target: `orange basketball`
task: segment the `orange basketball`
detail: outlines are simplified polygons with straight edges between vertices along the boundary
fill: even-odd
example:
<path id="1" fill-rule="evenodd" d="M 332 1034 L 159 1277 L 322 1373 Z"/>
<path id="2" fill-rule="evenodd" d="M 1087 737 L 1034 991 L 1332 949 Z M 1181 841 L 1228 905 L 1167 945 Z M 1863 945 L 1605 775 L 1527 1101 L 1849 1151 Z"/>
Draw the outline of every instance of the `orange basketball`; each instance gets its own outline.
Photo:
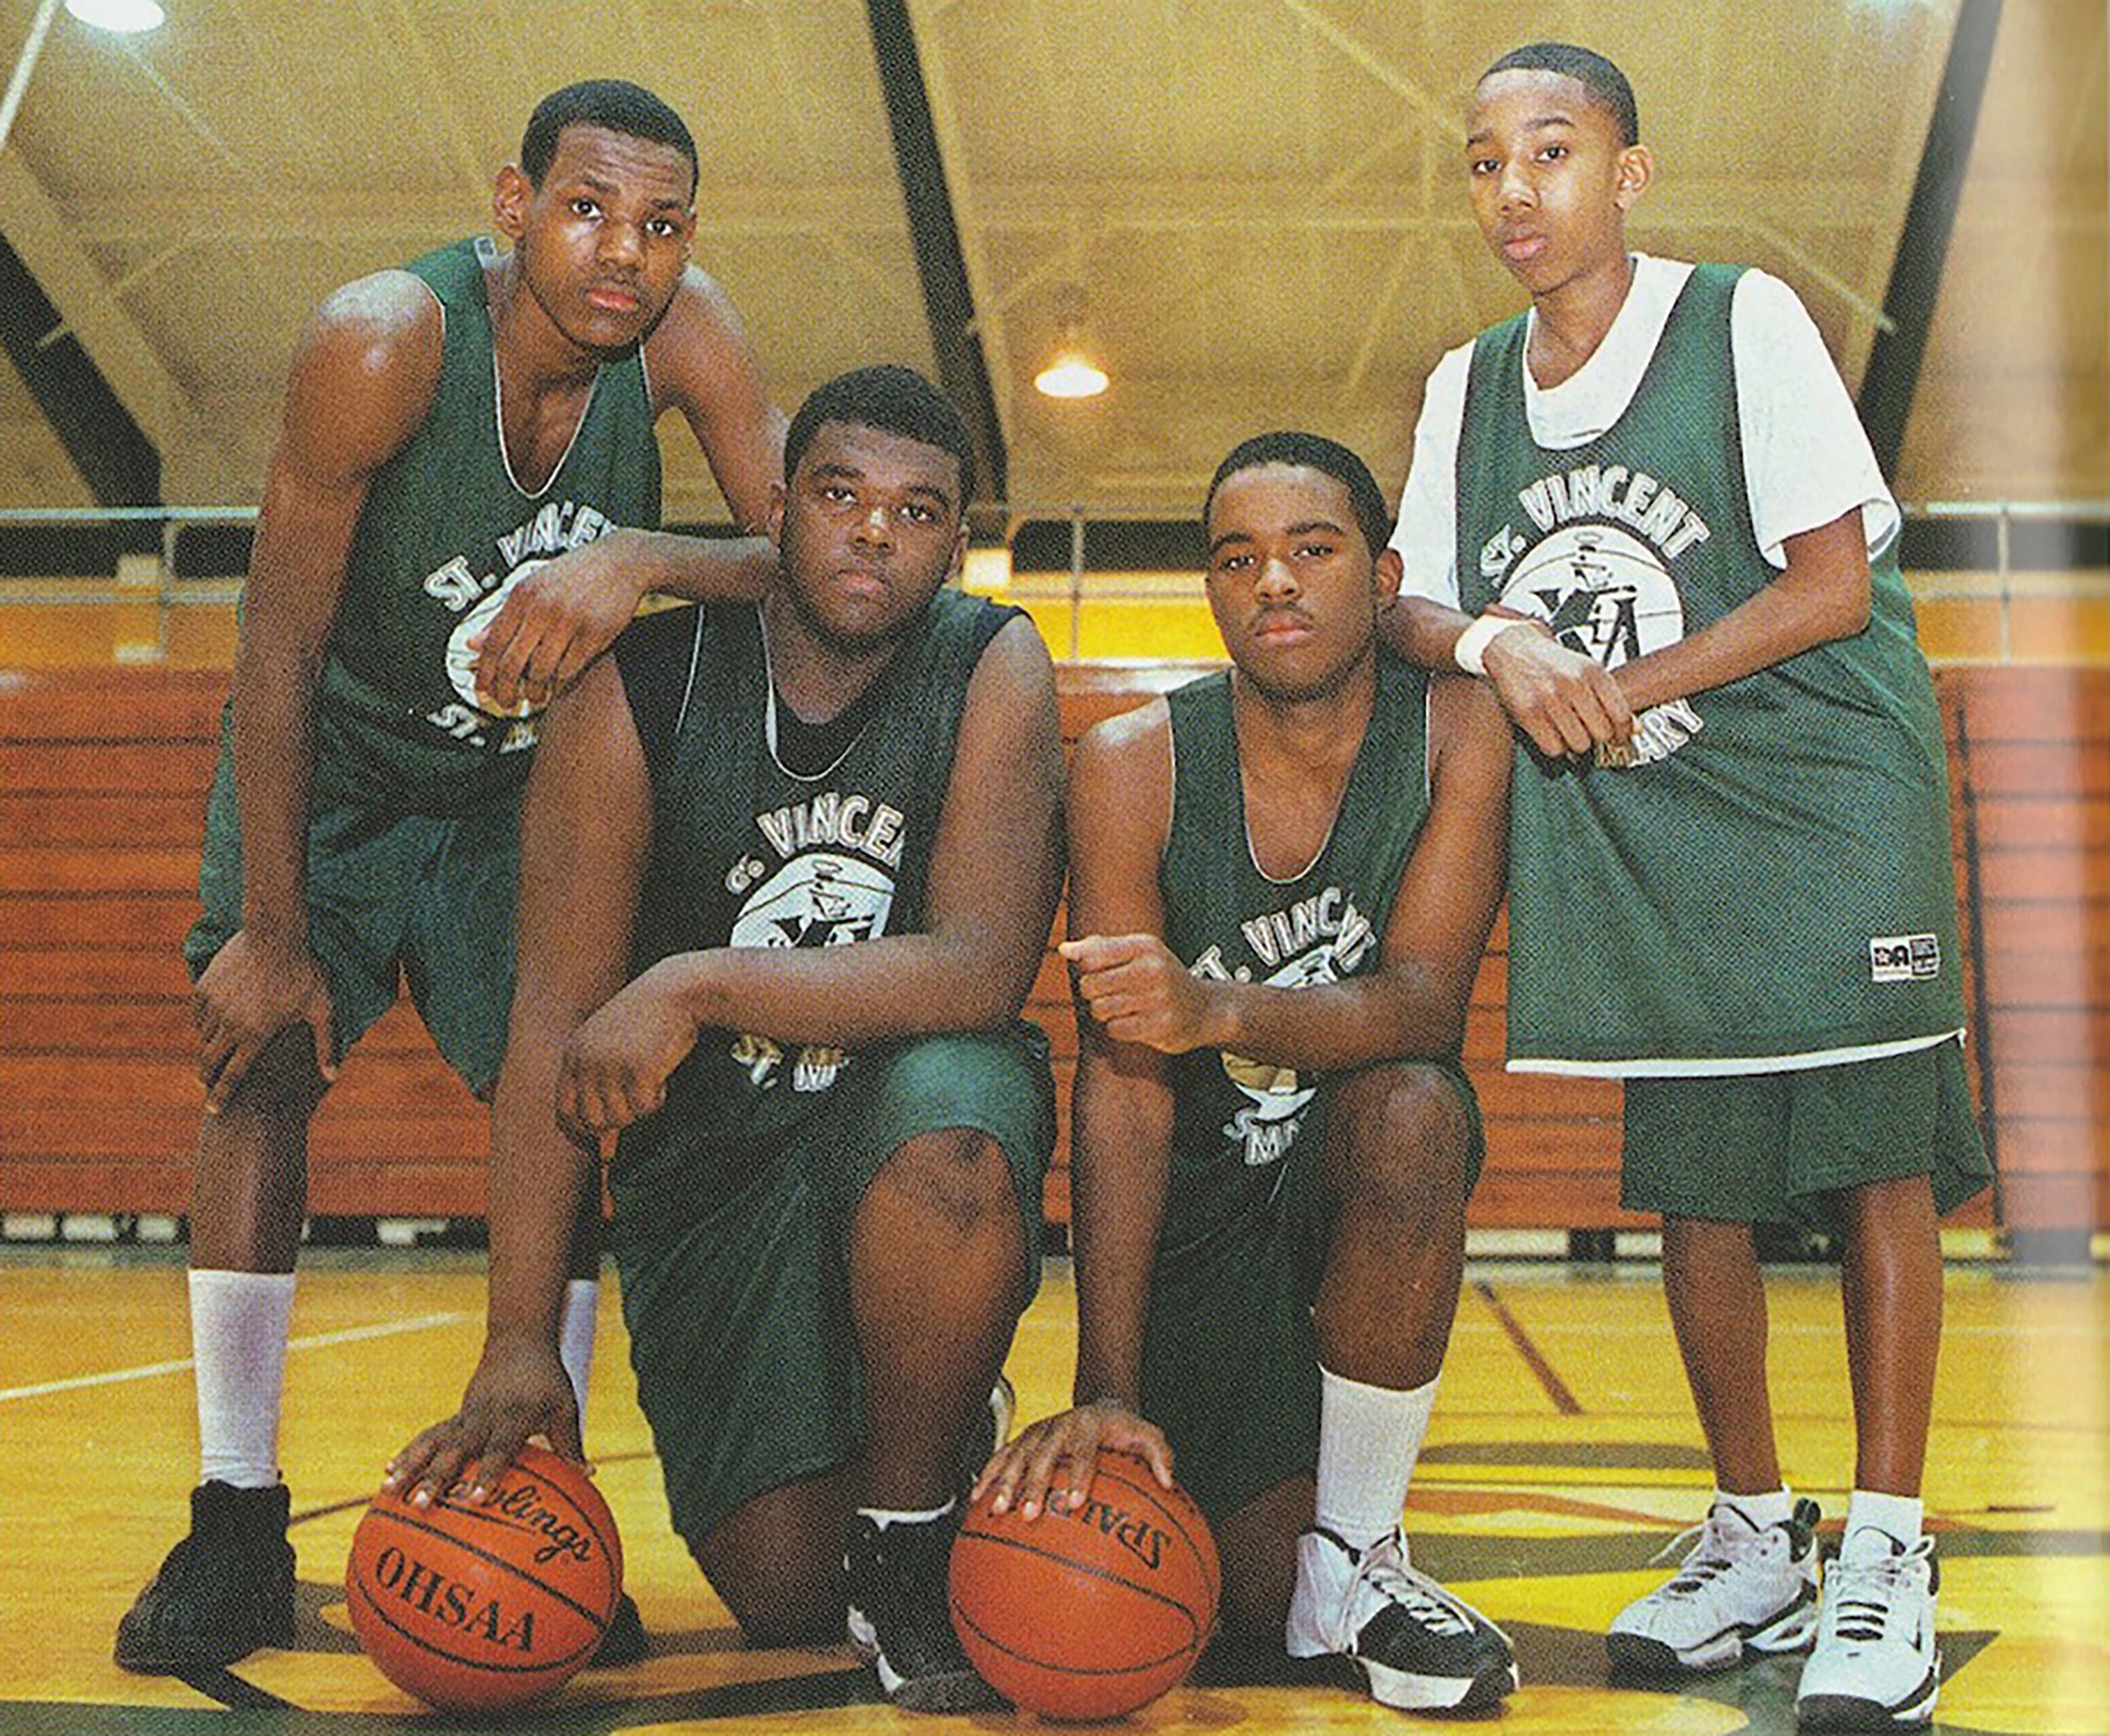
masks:
<path id="1" fill-rule="evenodd" d="M 949 1601 L 954 1625 L 973 1665 L 993 1687 L 1021 1707 L 1058 1719 L 1118 1717 L 1157 1697 L 1182 1679 L 1214 1629 L 1220 1583 L 1215 1543 L 1200 1512 L 1182 1490 L 1161 1489 L 1140 1457 L 1123 1452 L 1101 1452 L 1085 1504 L 1075 1512 L 1046 1510 L 1035 1520 L 991 1511 L 985 1497 L 966 1513 L 951 1555 Z"/>
<path id="2" fill-rule="evenodd" d="M 622 1575 L 621 1547 L 609 1509 L 582 1470 L 548 1452 L 529 1446 L 497 1482 L 488 1501 L 472 1505 L 458 1484 L 430 1507 L 418 1508 L 387 1488 L 376 1495 L 354 1533 L 347 1573 L 347 1596 L 353 1626 L 365 1652 L 393 1684 L 438 1708 L 476 1712 L 510 1708 L 554 1691 L 592 1658 L 619 1598 Z"/>

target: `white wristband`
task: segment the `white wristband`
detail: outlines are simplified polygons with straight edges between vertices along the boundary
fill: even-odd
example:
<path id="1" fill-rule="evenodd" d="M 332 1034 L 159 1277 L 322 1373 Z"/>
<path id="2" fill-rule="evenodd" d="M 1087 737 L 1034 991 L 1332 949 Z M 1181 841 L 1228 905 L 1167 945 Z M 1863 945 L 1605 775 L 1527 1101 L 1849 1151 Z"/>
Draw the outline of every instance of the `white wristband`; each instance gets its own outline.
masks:
<path id="1" fill-rule="evenodd" d="M 1462 632 L 1454 646 L 1453 657 L 1458 668 L 1476 676 L 1485 676 L 1485 653 L 1495 637 L 1510 629 L 1528 626 L 1528 621 L 1512 616 L 1488 614 L 1479 616 Z"/>

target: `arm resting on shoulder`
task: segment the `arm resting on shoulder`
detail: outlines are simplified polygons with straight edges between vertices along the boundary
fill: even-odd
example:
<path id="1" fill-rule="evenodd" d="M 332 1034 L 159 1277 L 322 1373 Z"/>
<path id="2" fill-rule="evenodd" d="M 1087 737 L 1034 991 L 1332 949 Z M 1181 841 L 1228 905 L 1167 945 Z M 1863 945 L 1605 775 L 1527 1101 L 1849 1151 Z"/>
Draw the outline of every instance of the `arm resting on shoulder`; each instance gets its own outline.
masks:
<path id="1" fill-rule="evenodd" d="M 1544 753 L 1555 758 L 1586 752 L 1599 743 L 1626 740 L 1632 732 L 1632 712 L 1615 679 L 1602 665 L 1557 643 L 1542 624 L 1512 614 L 1518 625 L 1498 632 L 1480 650 L 1486 679 L 1509 718 Z M 1380 619 L 1380 640 L 1400 656 L 1432 671 L 1455 671 L 1459 641 L 1475 619 L 1434 599 L 1402 595 Z M 1490 619 L 1508 614 L 1498 608 L 1488 611 Z"/>
<path id="2" fill-rule="evenodd" d="M 760 597 L 776 566 L 776 549 L 759 532 L 766 521 L 771 486 L 781 478 L 785 419 L 768 399 L 758 362 L 735 309 L 708 274 L 691 265 L 643 350 L 654 415 L 678 407 L 698 441 L 736 523 L 750 534 L 732 539 L 698 538 L 643 527 L 625 527 L 564 554 L 517 584 L 479 641 L 478 679 L 490 710 L 508 715 L 522 703 L 541 705 L 569 685 L 619 634 L 647 594 L 659 593 L 701 601 L 751 601 Z"/>

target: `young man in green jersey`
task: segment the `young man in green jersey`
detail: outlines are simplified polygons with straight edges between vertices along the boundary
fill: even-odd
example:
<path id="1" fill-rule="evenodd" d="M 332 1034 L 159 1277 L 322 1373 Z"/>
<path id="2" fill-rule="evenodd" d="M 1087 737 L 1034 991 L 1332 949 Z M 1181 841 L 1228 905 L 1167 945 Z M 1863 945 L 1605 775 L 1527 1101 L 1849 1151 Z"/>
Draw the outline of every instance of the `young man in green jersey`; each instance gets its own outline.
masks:
<path id="1" fill-rule="evenodd" d="M 821 387 L 793 417 L 769 517 L 782 563 L 760 605 L 711 606 L 642 620 L 554 708 L 523 821 L 520 980 L 493 1124 L 490 1333 L 458 1414 L 419 1436 L 391 1466 L 391 1480 L 426 1501 L 460 1474 L 480 1491 L 530 1433 L 579 1453 L 574 1393 L 560 1365 L 560 1317 L 572 1215 L 598 1195 L 598 1134 L 622 1129 L 610 1173 L 612 1233 L 642 1406 L 653 1430 L 675 1528 L 751 1642 L 790 1645 L 852 1636 L 895 1705 L 956 1712 L 999 1703 L 968 1665 L 947 1616 L 944 1582 L 962 1467 L 986 1449 L 988 1397 L 1037 1275 L 1041 1190 L 1054 1124 L 1045 1038 L 1018 1018 L 1042 955 L 1061 880 L 1061 756 L 1052 665 L 1030 619 L 945 586 L 963 560 L 972 452 L 954 407 L 917 374 L 882 366 Z"/>
<path id="2" fill-rule="evenodd" d="M 1375 625 L 1399 576 L 1382 494 L 1355 454 L 1317 435 L 1285 432 L 1249 440 L 1225 459 L 1205 504 L 1209 600 L 1234 667 L 1093 729 L 1079 745 L 1072 775 L 1069 958 L 1077 971 L 1081 1043 L 1071 1124 L 1080 1331 L 1074 1409 L 1030 1427 L 982 1472 L 996 1504 L 1053 1525 L 1081 1507 L 1101 1445 L 1142 1452 L 1165 1482 L 1177 1471 L 1211 1522 L 1224 1560 L 1224 1628 L 1236 1641 L 1354 1661 L 1377 1700 L 1399 1707 L 1458 1710 L 1492 1705 L 1516 1686 L 1515 1661 L 1501 1631 L 1410 1564 L 1400 1521 L 1460 1293 L 1466 1202 L 1481 1160 L 1478 1106 L 1458 1063 L 1467 1002 L 1501 888 L 1507 743 L 1496 706 L 1475 683 L 1428 675 L 1379 651 Z"/>
<path id="3" fill-rule="evenodd" d="M 116 1662 L 149 1673 L 223 1664 L 293 1636 L 293 1562 L 276 1444 L 294 1268 L 306 1196 L 306 1129 L 345 1050 L 395 1000 L 401 973 L 447 1062 L 479 1096 L 496 1079 L 510 992 L 519 800 L 544 704 L 615 636 L 646 590 L 751 595 L 768 570 L 766 543 L 713 546 L 661 534 L 656 418 L 673 408 L 688 420 L 737 519 L 760 527 L 782 429 L 734 310 L 689 257 L 695 225 L 696 151 L 679 117 L 636 84 L 594 80 L 545 98 L 494 192 L 495 224 L 511 250 L 467 241 L 344 286 L 323 303 L 299 343 L 256 536 L 200 879 L 205 914 L 187 940 L 206 1097 L 190 1204 L 190 1299 L 202 1448 L 192 1528 L 119 1625 Z M 583 1393 L 598 1292 L 598 1222 L 582 1238 L 566 1309 L 567 1360 Z M 643 1641 L 628 1605 L 609 1656 L 635 1655 Z"/>
<path id="4" fill-rule="evenodd" d="M 1807 1728 L 1926 1723 L 1940 1687 L 1932 1608 L 1938 1575 L 1918 1500 L 1942 1315 L 1938 1214 L 1983 1186 L 1988 1172 L 1967 1090 L 1943 733 L 1896 560 L 1899 516 L 1822 342 L 1790 289 L 1763 273 L 1630 255 L 1624 224 L 1654 173 L 1625 76 L 1589 50 L 1539 43 L 1499 59 L 1476 86 L 1463 152 L 1472 205 L 1484 237 L 1532 297 L 1531 309 L 1445 358 L 1429 381 L 1397 538 L 1407 570 L 1393 641 L 1421 663 L 1483 673 L 1522 733 L 1512 792 L 1509 1066 L 1625 1080 L 1624 1204 L 1663 1214 L 1665 1291 L 1718 1485 L 1699 1544 L 1677 1576 L 1616 1616 L 1607 1644 L 1620 1665 L 1665 1673 L 1723 1668 L 1754 1652 L 1815 1647 L 1797 1701 Z M 1843 1298 L 1858 1453 L 1842 1549 L 1819 1593 L 1813 1507 L 1783 1484 L 1766 1384 L 1766 1305 L 1751 1226 L 1808 1214 L 1844 1229 Z"/>

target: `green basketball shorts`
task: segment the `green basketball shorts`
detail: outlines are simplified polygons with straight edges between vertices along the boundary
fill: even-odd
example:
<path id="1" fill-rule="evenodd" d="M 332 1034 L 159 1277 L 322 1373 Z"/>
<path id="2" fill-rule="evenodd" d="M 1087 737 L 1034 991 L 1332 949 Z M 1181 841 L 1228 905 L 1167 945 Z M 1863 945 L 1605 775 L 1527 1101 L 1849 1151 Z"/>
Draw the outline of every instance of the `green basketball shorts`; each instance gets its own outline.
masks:
<path id="1" fill-rule="evenodd" d="M 1987 1186 L 1992 1173 L 1975 1118 L 1961 1045 L 1948 1041 L 1905 1053 L 1818 1068 L 1767 1074 L 1626 1079 L 1621 1203 L 1627 1209 L 1731 1221 L 1837 1225 L 1829 1196 L 1842 1189 L 1921 1174 L 1930 1176 L 1938 1210 L 1945 1213 Z"/>
<path id="2" fill-rule="evenodd" d="M 1003 1149 L 1014 1185 L 1025 1256 L 1017 1295 L 1021 1310 L 1038 1286 L 1042 1187 L 1054 1134 L 1053 1089 L 1044 1036 L 1023 1024 L 1004 1035 L 950 1034 L 859 1053 L 821 1105 L 772 1149 L 698 1147 L 683 1198 L 623 1185 L 619 1163 L 612 1181 L 615 1209 L 613 1239 L 640 1398 L 661 1458 L 674 1528 L 692 1548 L 736 1508 L 756 1495 L 845 1463 L 863 1441 L 863 1382 L 848 1294 L 848 1249 L 853 1220 L 865 1189 L 894 1152 L 917 1135 L 956 1128 L 981 1131 Z"/>
<path id="3" fill-rule="evenodd" d="M 1323 1083 L 1285 1158 L 1281 1182 L 1265 1207 L 1220 1224 L 1206 1239 L 1162 1257 L 1153 1273 L 1143 1353 L 1141 1414 L 1164 1430 L 1176 1456 L 1175 1475 L 1215 1526 L 1288 1477 L 1313 1470 L 1317 1459 L 1321 1387 L 1312 1309 L 1325 1267 L 1335 1211 L 1323 1164 L 1332 1083 Z M 1472 1125 L 1467 1189 L 1476 1182 L 1485 1148 L 1477 1099 L 1462 1067 L 1425 1063 L 1446 1080 L 1461 1101 Z"/>
<path id="4" fill-rule="evenodd" d="M 444 1058 L 475 1094 L 488 1096 L 503 1056 L 513 980 L 513 935 L 519 860 L 519 797 L 510 792 L 468 813 L 448 818 L 397 813 L 317 795 L 311 798 L 306 867 L 310 945 L 329 988 L 338 1059 L 393 1003 L 402 977 Z M 204 912 L 184 940 L 184 953 L 193 982 L 241 925 L 242 847 L 230 752 L 225 741 L 208 806 L 199 888 Z"/>

